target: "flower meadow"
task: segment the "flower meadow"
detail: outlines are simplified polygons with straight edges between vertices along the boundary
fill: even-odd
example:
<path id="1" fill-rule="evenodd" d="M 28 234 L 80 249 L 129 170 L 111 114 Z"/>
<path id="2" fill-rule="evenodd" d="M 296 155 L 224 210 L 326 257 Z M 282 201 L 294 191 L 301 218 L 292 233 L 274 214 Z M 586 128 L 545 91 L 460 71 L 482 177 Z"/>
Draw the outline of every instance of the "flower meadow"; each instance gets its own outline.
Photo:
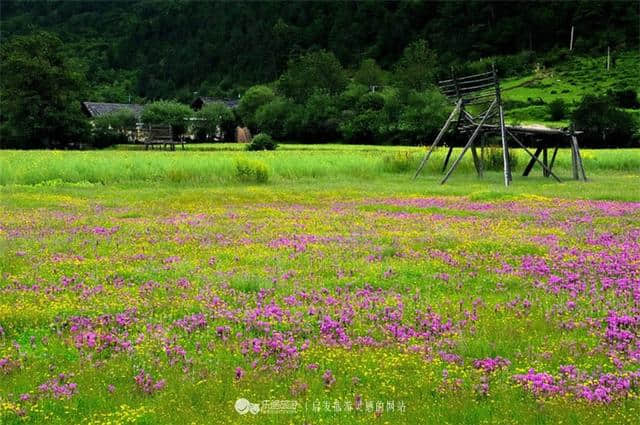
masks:
<path id="1" fill-rule="evenodd" d="M 123 200 L 39 192 L 0 210 L 3 245 L 0 288 L 0 423 L 154 424 L 159 423 L 346 423 L 505 423 L 637 423 L 640 391 L 640 202 L 573 200 L 527 195 L 508 200 L 477 201 L 469 197 L 388 196 L 287 197 L 262 202 L 231 197 L 203 197 L 182 202 L 160 196 L 143 208 Z"/>

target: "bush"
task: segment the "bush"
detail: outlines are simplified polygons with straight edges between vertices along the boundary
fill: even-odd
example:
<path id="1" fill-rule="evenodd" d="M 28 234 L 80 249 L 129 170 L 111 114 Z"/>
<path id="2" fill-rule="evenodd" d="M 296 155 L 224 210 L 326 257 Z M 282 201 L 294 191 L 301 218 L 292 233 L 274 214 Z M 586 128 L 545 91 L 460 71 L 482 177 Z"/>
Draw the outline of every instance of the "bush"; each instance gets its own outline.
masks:
<path id="1" fill-rule="evenodd" d="M 121 144 L 125 144 L 129 142 L 127 135 L 124 133 L 116 131 L 112 129 L 104 128 L 95 128 L 92 134 L 91 144 L 94 148 L 101 149 L 109 147 L 114 145 Z"/>
<path id="2" fill-rule="evenodd" d="M 500 77 L 504 77 L 518 75 L 529 72 L 535 59 L 535 53 L 530 51 L 524 51 L 517 54 L 510 55 L 494 56 L 483 58 L 462 66 L 461 69 L 456 70 L 459 76 L 464 75 L 482 73 L 490 71 L 495 64 L 496 70 Z"/>
<path id="3" fill-rule="evenodd" d="M 611 97 L 617 106 L 623 108 L 635 109 L 640 108 L 640 104 L 636 90 L 628 87 L 627 89 L 608 91 L 608 96 Z"/>
<path id="4" fill-rule="evenodd" d="M 173 132 L 175 138 L 181 135 L 186 131 L 187 124 L 186 120 L 192 116 L 192 111 L 188 106 L 174 101 L 165 101 L 164 100 L 154 102 L 146 106 L 143 111 L 141 117 L 142 121 L 148 125 L 171 125 Z"/>
<path id="5" fill-rule="evenodd" d="M 267 133 L 261 133 L 254 136 L 250 144 L 248 144 L 246 149 L 250 151 L 273 150 L 277 149 L 277 144 Z"/>
<path id="6" fill-rule="evenodd" d="M 267 183 L 269 178 L 269 170 L 267 165 L 261 161 L 242 159 L 237 159 L 235 162 L 235 168 L 236 176 L 239 181 L 246 182 Z"/>
<path id="7" fill-rule="evenodd" d="M 575 109 L 572 115 L 572 124 L 578 130 L 584 131 L 583 139 L 587 146 L 604 147 L 622 147 L 631 146 L 634 132 L 636 125 L 632 116 L 627 112 L 617 108 L 609 96 L 599 96 L 587 95 L 581 101 Z"/>
<path id="8" fill-rule="evenodd" d="M 558 121 L 564 119 L 566 116 L 567 109 L 565 101 L 562 99 L 557 99 L 549 103 L 550 119 L 553 121 Z"/>

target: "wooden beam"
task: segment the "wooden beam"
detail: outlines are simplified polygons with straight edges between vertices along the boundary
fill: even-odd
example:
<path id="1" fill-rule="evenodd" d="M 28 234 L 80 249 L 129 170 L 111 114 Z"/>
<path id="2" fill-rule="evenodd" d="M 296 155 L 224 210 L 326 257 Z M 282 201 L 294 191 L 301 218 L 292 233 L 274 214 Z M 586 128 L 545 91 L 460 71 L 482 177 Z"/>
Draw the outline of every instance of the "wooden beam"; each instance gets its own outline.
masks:
<path id="1" fill-rule="evenodd" d="M 462 101 L 460 98 L 456 104 L 456 105 L 442 128 L 428 151 L 423 158 L 420 165 L 413 178 L 415 180 L 424 167 L 430 156 L 437 146 L 449 127 L 461 105 Z"/>
<path id="2" fill-rule="evenodd" d="M 559 146 L 556 146 L 553 153 L 550 164 L 549 165 L 549 170 L 552 170 L 553 166 L 555 162 L 556 156 L 559 149 Z"/>
<path id="3" fill-rule="evenodd" d="M 523 177 L 527 177 L 535 164 L 537 157 L 538 159 L 541 152 L 543 148 L 539 147 L 538 147 L 535 152 L 533 157 L 530 160 L 525 169 L 523 173 Z"/>
<path id="4" fill-rule="evenodd" d="M 507 133 L 524 149 L 527 154 L 528 154 L 538 162 L 543 168 L 548 170 L 549 173 L 556 181 L 561 182 L 561 180 L 547 167 L 532 153 L 526 147 L 513 133 L 508 130 L 507 129 Z"/>
<path id="5" fill-rule="evenodd" d="M 482 177 L 483 175 L 479 157 L 478 156 L 476 148 L 476 144 L 474 141 L 471 146 L 472 155 L 474 164 L 474 166 L 478 175 L 478 177 Z"/>

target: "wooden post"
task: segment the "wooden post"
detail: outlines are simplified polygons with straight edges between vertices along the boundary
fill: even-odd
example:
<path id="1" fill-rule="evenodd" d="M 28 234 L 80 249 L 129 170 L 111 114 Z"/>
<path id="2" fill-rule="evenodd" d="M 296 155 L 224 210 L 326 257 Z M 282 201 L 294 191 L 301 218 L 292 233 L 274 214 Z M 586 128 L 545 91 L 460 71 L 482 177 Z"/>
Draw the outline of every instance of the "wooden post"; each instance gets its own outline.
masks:
<path id="1" fill-rule="evenodd" d="M 556 146 L 553 153 L 550 164 L 549 165 L 549 171 L 552 171 L 553 166 L 555 162 L 556 157 L 559 147 L 557 144 Z"/>
<path id="2" fill-rule="evenodd" d="M 494 100 L 489 107 L 487 111 L 484 115 L 482 119 L 476 128 L 474 132 L 463 149 L 460 155 L 452 165 L 442 180 L 441 185 L 445 183 L 452 173 L 457 167 L 465 154 L 478 135 L 484 123 L 490 114 L 491 110 L 496 106 L 497 100 Z"/>
<path id="3" fill-rule="evenodd" d="M 500 127 L 503 151 L 504 180 L 505 186 L 509 186 L 509 185 L 512 180 L 511 170 L 509 158 L 509 150 L 507 141 L 506 136 L 506 132 L 504 120 L 504 114 L 502 104 L 501 102 L 500 89 L 495 68 L 495 65 L 492 65 L 493 76 L 495 84 L 496 96 L 496 100 L 499 109 L 499 113 Z"/>
<path id="4" fill-rule="evenodd" d="M 471 146 L 472 155 L 474 164 L 474 166 L 478 175 L 478 177 L 482 177 L 482 171 L 479 157 L 477 153 L 476 145 L 475 141 Z"/>
<path id="5" fill-rule="evenodd" d="M 448 164 L 453 150 L 453 146 L 450 146 L 446 155 L 442 170 L 444 173 Z"/>
<path id="6" fill-rule="evenodd" d="M 459 109 L 462 103 L 462 99 L 458 99 L 456 105 L 442 128 L 428 151 L 423 158 L 413 178 L 415 180 L 424 167 L 430 156 L 435 149 L 446 132 Z"/>
<path id="7" fill-rule="evenodd" d="M 572 150 L 574 152 L 575 166 L 575 174 L 577 180 L 581 178 L 584 182 L 587 180 L 583 165 L 581 156 L 576 136 L 572 134 L 571 138 Z"/>
<path id="8" fill-rule="evenodd" d="M 608 46 L 607 49 L 607 71 L 611 70 L 610 69 L 610 46 Z"/>
<path id="9" fill-rule="evenodd" d="M 575 149 L 575 147 L 572 140 L 570 143 L 571 151 L 572 174 L 574 180 L 578 180 L 579 178 L 578 174 L 577 161 Z"/>
<path id="10" fill-rule="evenodd" d="M 543 149 L 543 163 L 546 168 L 543 168 L 543 177 L 549 177 L 549 175 L 547 171 L 548 166 L 548 150 L 546 146 L 546 144 Z"/>

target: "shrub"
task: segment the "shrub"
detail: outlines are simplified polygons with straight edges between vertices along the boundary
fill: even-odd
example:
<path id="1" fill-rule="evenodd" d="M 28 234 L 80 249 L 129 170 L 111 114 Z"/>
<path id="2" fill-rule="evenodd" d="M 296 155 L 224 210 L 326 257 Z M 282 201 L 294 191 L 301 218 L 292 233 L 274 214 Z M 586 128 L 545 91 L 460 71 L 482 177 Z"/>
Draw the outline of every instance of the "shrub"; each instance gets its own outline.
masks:
<path id="1" fill-rule="evenodd" d="M 246 182 L 267 183 L 269 178 L 269 170 L 267 165 L 262 161 L 243 159 L 237 159 L 235 162 L 235 170 L 236 176 L 239 181 Z"/>
<path id="2" fill-rule="evenodd" d="M 112 129 L 104 128 L 95 128 L 92 134 L 91 140 L 91 144 L 94 148 L 101 149 L 109 147 L 115 145 L 120 144 L 124 144 L 128 143 L 128 139 L 125 133 L 119 132 Z"/>
<path id="3" fill-rule="evenodd" d="M 558 121 L 564 119 L 566 116 L 566 109 L 567 109 L 565 101 L 562 99 L 557 99 L 549 103 L 550 117 L 552 121 Z"/>
<path id="4" fill-rule="evenodd" d="M 275 150 L 278 146 L 276 142 L 269 135 L 265 133 L 260 133 L 253 137 L 251 143 L 247 145 L 247 150 L 252 151 L 271 150 Z"/>
<path id="5" fill-rule="evenodd" d="M 513 76 L 529 72 L 536 58 L 534 52 L 530 51 L 523 51 L 516 54 L 510 55 L 494 56 L 482 58 L 473 62 L 466 64 L 457 70 L 458 75 L 476 74 L 491 71 L 494 65 L 500 77 Z"/>
<path id="6" fill-rule="evenodd" d="M 640 104 L 637 93 L 634 88 L 625 88 L 627 89 L 615 90 L 609 90 L 607 94 L 611 97 L 617 106 L 623 108 L 635 109 L 640 108 Z"/>

